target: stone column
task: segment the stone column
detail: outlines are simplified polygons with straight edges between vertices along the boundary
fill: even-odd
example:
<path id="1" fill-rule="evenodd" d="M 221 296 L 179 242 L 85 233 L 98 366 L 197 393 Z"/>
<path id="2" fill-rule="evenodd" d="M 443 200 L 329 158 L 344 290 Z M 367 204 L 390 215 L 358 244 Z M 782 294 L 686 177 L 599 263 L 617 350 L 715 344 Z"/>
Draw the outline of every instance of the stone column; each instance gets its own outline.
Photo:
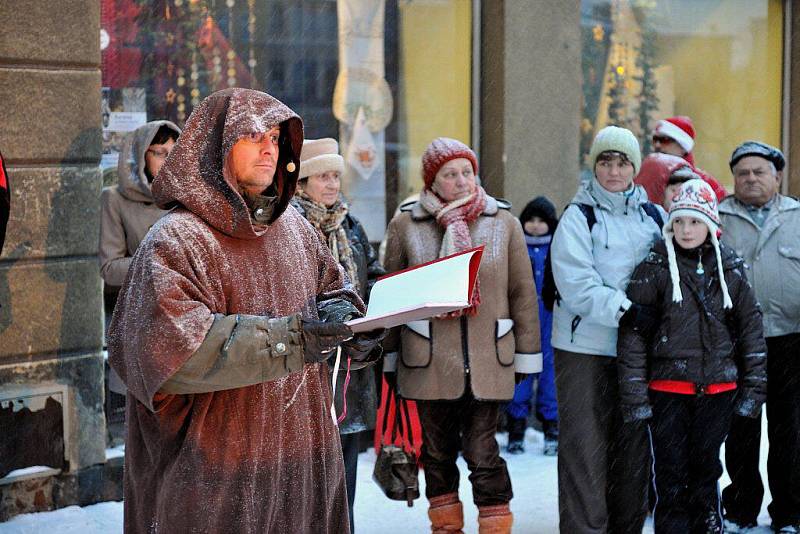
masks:
<path id="1" fill-rule="evenodd" d="M 481 5 L 481 168 L 482 178 L 490 194 L 506 198 L 513 203 L 516 215 L 533 196 L 545 195 L 553 201 L 560 213 L 575 193 L 579 182 L 579 128 L 581 113 L 580 0 L 551 1 L 547 0 L 484 0 Z"/>
<path id="2" fill-rule="evenodd" d="M 789 66 L 783 66 L 789 69 L 789 82 L 785 88 L 789 91 L 788 100 L 789 111 L 784 116 L 788 121 L 788 149 L 787 153 L 788 167 L 784 174 L 784 180 L 788 183 L 787 190 L 789 195 L 800 196 L 800 4 L 793 4 L 784 12 L 791 17 L 789 26 L 791 33 L 789 40 Z"/>
<path id="3" fill-rule="evenodd" d="M 101 178 L 98 165 L 101 152 L 100 109 L 100 55 L 99 46 L 100 6 L 98 0 L 8 0 L 0 2 L 0 20 L 3 24 L 0 51 L 0 150 L 6 160 L 11 190 L 11 214 L 0 269 L 0 399 L 60 386 L 64 393 L 59 402 L 67 407 L 63 427 L 65 455 L 61 476 L 42 484 L 30 502 L 23 500 L 14 508 L 11 494 L 22 489 L 12 484 L 0 486 L 0 520 L 23 511 L 60 506 L 87 495 L 80 474 L 105 461 L 105 427 L 103 410 L 102 301 L 97 256 L 99 228 Z M 40 443 L 25 443 L 24 447 L 40 447 Z M 3 428 L 1 432 L 15 432 L 14 428 Z"/>

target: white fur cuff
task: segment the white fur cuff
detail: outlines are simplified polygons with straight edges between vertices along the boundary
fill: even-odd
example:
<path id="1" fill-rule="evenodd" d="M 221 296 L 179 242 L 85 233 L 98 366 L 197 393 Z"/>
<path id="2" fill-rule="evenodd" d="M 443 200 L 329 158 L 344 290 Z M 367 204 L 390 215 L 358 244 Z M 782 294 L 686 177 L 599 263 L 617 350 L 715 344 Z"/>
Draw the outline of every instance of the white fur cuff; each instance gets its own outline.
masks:
<path id="1" fill-rule="evenodd" d="M 543 368 L 543 357 L 542 353 L 537 353 L 533 354 L 515 353 L 514 362 L 516 373 L 529 374 L 540 373 Z"/>

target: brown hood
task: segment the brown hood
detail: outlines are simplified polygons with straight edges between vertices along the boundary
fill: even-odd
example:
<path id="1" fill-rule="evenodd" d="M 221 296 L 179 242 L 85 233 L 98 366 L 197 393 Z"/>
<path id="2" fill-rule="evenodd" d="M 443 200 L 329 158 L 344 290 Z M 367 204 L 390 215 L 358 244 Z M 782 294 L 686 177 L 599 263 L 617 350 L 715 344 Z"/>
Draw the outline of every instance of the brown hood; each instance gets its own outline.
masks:
<path id="1" fill-rule="evenodd" d="M 255 132 L 262 133 L 280 124 L 280 152 L 274 182 L 263 194 L 278 197 L 269 225 L 283 213 L 294 194 L 299 172 L 299 160 L 303 139 L 303 121 L 288 107 L 268 94 L 250 89 L 232 88 L 216 92 L 204 99 L 192 113 L 179 140 L 153 183 L 153 197 L 160 207 L 167 209 L 180 205 L 197 215 L 214 228 L 228 235 L 243 239 L 252 239 L 264 233 L 265 229 L 253 227 L 247 205 L 233 183 L 227 182 L 223 175 L 225 157 L 234 144 L 245 135 Z M 294 162 L 292 173 L 287 170 L 288 162 Z"/>
<path id="2" fill-rule="evenodd" d="M 121 151 L 117 169 L 118 175 L 118 183 L 117 188 L 121 195 L 130 200 L 136 202 L 153 203 L 153 198 L 150 184 L 145 173 L 145 154 L 161 126 L 166 126 L 175 131 L 179 136 L 181 132 L 180 128 L 172 122 L 165 120 L 155 120 L 147 123 L 138 128 L 126 139 Z"/>

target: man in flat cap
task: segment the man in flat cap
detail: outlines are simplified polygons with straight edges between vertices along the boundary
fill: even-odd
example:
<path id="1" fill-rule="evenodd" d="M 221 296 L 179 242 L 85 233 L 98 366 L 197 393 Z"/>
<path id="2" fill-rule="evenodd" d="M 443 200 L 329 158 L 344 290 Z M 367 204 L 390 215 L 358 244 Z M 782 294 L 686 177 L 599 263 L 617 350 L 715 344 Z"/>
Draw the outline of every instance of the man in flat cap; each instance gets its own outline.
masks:
<path id="1" fill-rule="evenodd" d="M 763 321 L 768 353 L 767 374 L 768 385 L 767 412 L 769 443 L 768 476 L 772 502 L 768 507 L 774 531 L 784 533 L 800 533 L 800 201 L 778 193 L 786 161 L 780 150 L 762 142 L 748 141 L 735 149 L 729 162 L 734 177 L 734 195 L 726 198 L 719 206 L 726 241 L 750 267 L 749 277 L 763 312 Z M 759 472 L 760 419 L 747 419 L 735 416 L 726 444 L 726 465 L 732 482 L 723 492 L 727 532 L 741 532 L 756 525 L 764 491 Z"/>

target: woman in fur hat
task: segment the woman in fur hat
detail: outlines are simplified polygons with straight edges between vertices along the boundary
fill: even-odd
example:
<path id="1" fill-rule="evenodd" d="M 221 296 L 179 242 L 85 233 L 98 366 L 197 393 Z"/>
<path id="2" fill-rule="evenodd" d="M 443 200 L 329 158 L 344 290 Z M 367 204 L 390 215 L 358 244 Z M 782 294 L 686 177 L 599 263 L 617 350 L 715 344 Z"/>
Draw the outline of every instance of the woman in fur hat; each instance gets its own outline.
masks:
<path id="1" fill-rule="evenodd" d="M 350 212 L 348 204 L 341 193 L 341 176 L 344 171 L 344 159 L 339 155 L 338 144 L 334 138 L 304 140 L 301 154 L 298 187 L 292 204 L 311 224 L 316 230 L 320 239 L 343 268 L 359 296 L 367 303 L 369 293 L 377 278 L 385 274 L 361 224 Z M 348 503 L 351 531 L 354 531 L 353 515 L 359 447 L 359 432 L 375 428 L 377 399 L 374 369 L 363 369 L 351 370 L 349 383 L 345 392 L 345 367 L 336 385 L 335 404 L 339 410 L 343 410 L 344 419 L 338 424 L 344 458 Z"/>

